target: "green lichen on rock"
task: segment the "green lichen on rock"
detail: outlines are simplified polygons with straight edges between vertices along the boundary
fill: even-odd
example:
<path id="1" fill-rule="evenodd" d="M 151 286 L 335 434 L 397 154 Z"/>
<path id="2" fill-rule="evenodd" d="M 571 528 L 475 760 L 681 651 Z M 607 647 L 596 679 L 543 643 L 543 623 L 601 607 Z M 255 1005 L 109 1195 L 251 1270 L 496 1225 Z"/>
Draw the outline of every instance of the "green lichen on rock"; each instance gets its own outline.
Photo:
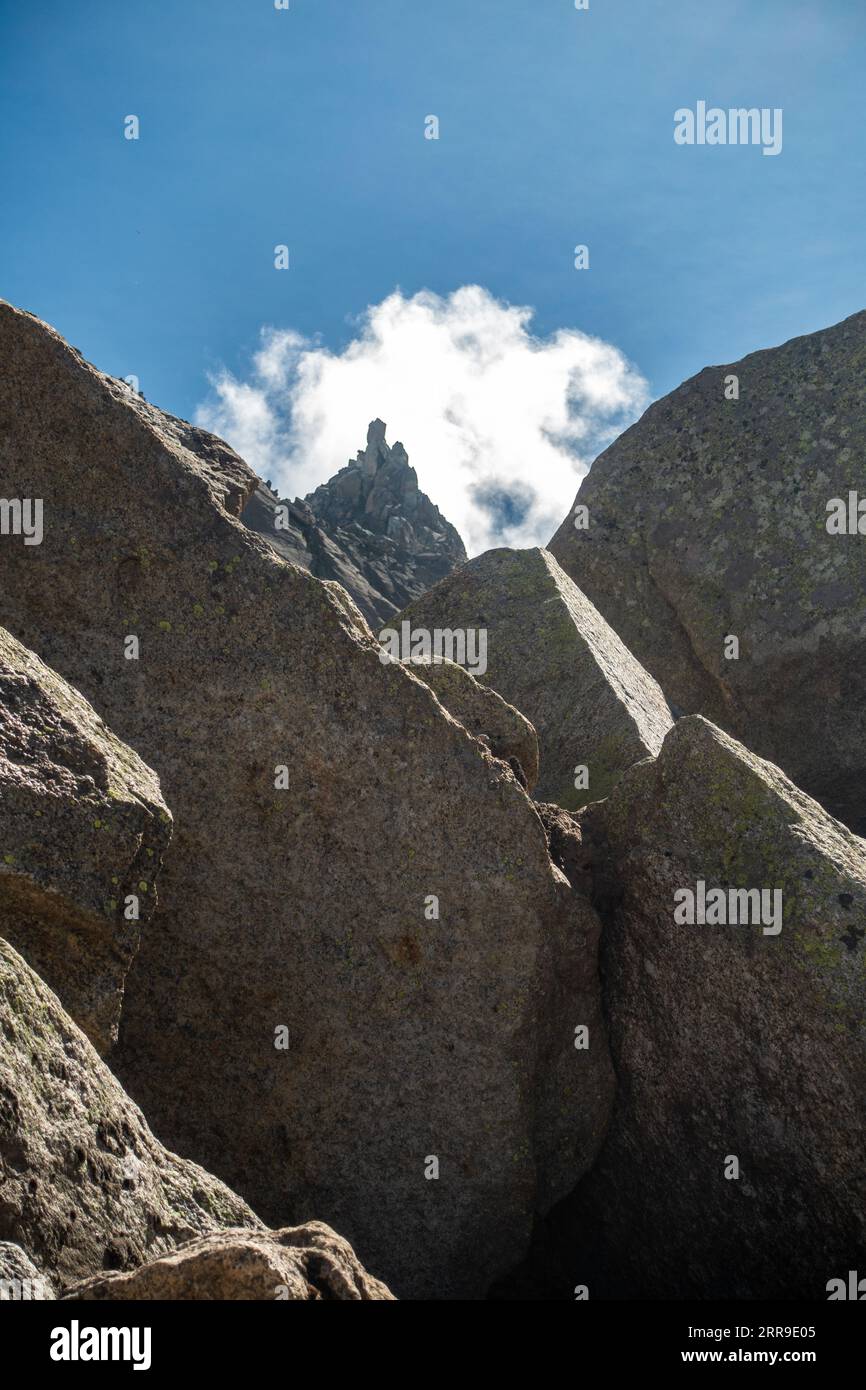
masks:
<path id="1" fill-rule="evenodd" d="M 205 1170 L 169 1152 L 154 1138 L 142 1115 L 55 996 L 8 942 L 0 939 L 0 1172 L 3 1176 L 0 1209 L 0 1240 L 19 1243 L 43 1273 L 63 1287 L 111 1268 L 130 1269 L 196 1235 L 223 1227 L 262 1225 L 244 1202 Z"/>

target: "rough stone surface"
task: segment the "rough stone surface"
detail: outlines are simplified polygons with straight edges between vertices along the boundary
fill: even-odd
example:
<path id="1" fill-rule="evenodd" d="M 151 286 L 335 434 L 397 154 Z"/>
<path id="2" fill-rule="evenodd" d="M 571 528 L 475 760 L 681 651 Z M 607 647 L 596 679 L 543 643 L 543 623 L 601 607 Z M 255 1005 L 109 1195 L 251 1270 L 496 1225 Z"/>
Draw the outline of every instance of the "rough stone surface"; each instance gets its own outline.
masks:
<path id="1" fill-rule="evenodd" d="M 549 1224 L 571 1248 L 573 1283 L 588 1283 L 591 1297 L 688 1298 L 826 1298 L 827 1281 L 866 1267 L 866 971 L 866 842 L 852 834 L 784 776 L 699 716 L 681 719 L 667 737 L 660 757 L 630 768 L 609 800 L 582 812 L 584 838 L 596 841 L 596 900 L 605 917 L 602 967 L 605 1006 L 619 1087 L 610 1133 L 595 1169 Z M 782 931 L 766 936 L 761 925 L 676 925 L 673 893 L 702 881 L 710 888 L 782 889 Z M 724 1177 L 729 1156 L 739 1159 L 740 1178 Z"/>
<path id="2" fill-rule="evenodd" d="M 51 1282 L 38 1270 L 24 1250 L 16 1244 L 0 1240 L 0 1301 L 52 1301 L 55 1295 Z"/>
<path id="3" fill-rule="evenodd" d="M 19 1243 L 40 1269 L 63 1285 L 108 1270 L 132 1267 L 203 1231 L 259 1223 L 246 1204 L 203 1169 L 170 1153 L 154 1138 L 142 1115 L 55 996 L 7 941 L 0 939 L 0 1240 Z"/>
<path id="4" fill-rule="evenodd" d="M 56 992 L 68 1011 L 103 1055 L 116 1040 L 125 976 L 139 940 L 141 924 L 151 920 L 156 901 L 154 880 L 171 833 L 171 820 L 154 773 L 109 731 L 84 699 L 31 653 L 0 628 L 0 930 Z M 128 894 L 138 899 L 139 921 L 125 919 Z"/>
<path id="5" fill-rule="evenodd" d="M 465 668 L 446 658 L 436 659 L 415 659 L 408 664 L 410 670 L 434 690 L 441 703 L 470 733 L 486 740 L 494 756 L 508 763 L 516 759 L 528 790 L 532 791 L 538 779 L 539 765 L 538 739 L 532 724 L 516 709 L 489 687 L 476 680 Z"/>
<path id="6" fill-rule="evenodd" d="M 301 1227 L 260 1233 L 242 1229 L 206 1235 L 181 1246 L 177 1250 L 128 1273 L 107 1275 L 75 1286 L 65 1297 L 77 1300 L 301 1300 L 360 1301 L 395 1299 L 389 1288 L 366 1272 L 349 1244 L 323 1223 L 311 1222 Z"/>
<path id="7" fill-rule="evenodd" d="M 12 495 L 45 498 L 45 537 L 38 548 L 4 538 L 0 620 L 83 692 L 109 724 L 157 770 L 176 830 L 160 879 L 160 909 L 128 976 L 116 1066 L 163 1141 L 221 1175 L 272 1227 L 324 1218 L 400 1296 L 475 1296 L 522 1254 L 536 1212 L 567 1193 L 595 1155 L 609 1113 L 612 1080 L 599 1011 L 596 960 L 597 918 L 550 861 L 540 819 L 515 779 L 398 663 L 381 663 L 379 646 L 344 591 L 291 565 L 237 519 L 257 479 L 225 445 L 166 416 L 94 370 L 39 320 L 0 305 L 0 473 Z M 598 1046 L 581 1052 L 572 1045 L 576 1022 L 595 1028 Z M 124 638 L 139 636 L 140 660 L 124 660 Z M 439 919 L 424 916 L 429 895 L 439 897 Z M 431 1155 L 439 1160 L 439 1180 L 425 1179 Z"/>
<path id="8" fill-rule="evenodd" d="M 279 499 L 268 485 L 260 482 L 246 505 L 241 519 L 253 529 L 268 538 L 284 557 L 322 579 L 335 580 L 345 587 L 369 623 L 377 629 L 412 599 L 466 559 L 466 551 L 457 532 L 418 486 L 417 476 L 401 443 L 389 447 L 385 441 L 385 424 L 377 419 L 369 425 L 366 449 L 327 482 L 303 499 Z M 277 510 L 279 506 L 288 507 L 288 523 Z"/>
<path id="9" fill-rule="evenodd" d="M 661 691 L 547 551 L 538 548 L 525 550 L 496 549 L 470 561 L 406 608 L 400 619 L 424 629 L 487 628 L 487 671 L 478 677 L 516 707 L 535 726 L 540 746 L 540 770 L 535 796 L 570 809 L 606 795 L 623 770 L 646 755 L 657 753 L 672 717 Z M 589 768 L 589 789 L 575 789 L 575 768 L 581 764 Z"/>
<path id="10" fill-rule="evenodd" d="M 704 714 L 760 754 L 783 767 L 791 778 L 861 834 L 866 830 L 866 540 L 863 535 L 829 535 L 827 503 L 858 488 L 864 497 L 862 462 L 866 449 L 866 316 L 864 311 L 831 328 L 752 355 L 733 365 L 707 368 L 656 404 L 597 459 L 577 495 L 590 514 L 588 529 L 577 531 L 568 516 L 549 545 L 552 552 L 682 712 Z M 739 400 L 725 400 L 725 379 L 734 374 L 739 380 Z M 725 659 L 725 638 L 739 637 L 739 659 Z"/>
<path id="11" fill-rule="evenodd" d="M 592 896 L 594 888 L 593 871 L 595 852 L 592 843 L 584 838 L 581 823 L 577 816 L 552 803 L 536 803 L 536 809 L 544 827 L 551 859 L 564 874 L 575 890 L 588 897 Z"/>

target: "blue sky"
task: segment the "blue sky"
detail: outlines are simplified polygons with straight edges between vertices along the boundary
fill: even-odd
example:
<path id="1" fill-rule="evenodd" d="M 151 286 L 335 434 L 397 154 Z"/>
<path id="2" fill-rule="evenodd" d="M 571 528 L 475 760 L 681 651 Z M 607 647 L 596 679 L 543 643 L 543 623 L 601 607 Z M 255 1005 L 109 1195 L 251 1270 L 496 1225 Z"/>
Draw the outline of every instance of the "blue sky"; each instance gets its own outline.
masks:
<path id="1" fill-rule="evenodd" d="M 574 328 L 616 346 L 640 369 L 655 397 L 702 367 L 831 323 L 866 306 L 866 127 L 862 103 L 866 6 L 859 0 L 726 0 L 592 0 L 586 13 L 567 0 L 297 0 L 280 13 L 270 0 L 157 0 L 131 5 L 109 0 L 15 4 L 0 5 L 0 179 L 0 294 L 47 319 L 105 371 L 137 374 L 148 400 L 190 417 L 208 393 L 208 375 L 225 368 L 243 380 L 263 324 L 302 334 L 339 353 L 358 331 L 352 319 L 396 290 L 447 295 L 476 283 L 507 304 L 533 306 L 536 335 Z M 784 147 L 775 159 L 752 147 L 677 147 L 672 113 L 701 99 L 714 105 L 784 108 Z M 291 270 L 274 271 L 273 247 L 290 245 Z M 573 247 L 590 246 L 590 270 L 573 270 Z M 140 117 L 141 140 L 123 139 L 123 118 Z M 439 141 L 422 137 L 427 114 L 441 119 Z"/>

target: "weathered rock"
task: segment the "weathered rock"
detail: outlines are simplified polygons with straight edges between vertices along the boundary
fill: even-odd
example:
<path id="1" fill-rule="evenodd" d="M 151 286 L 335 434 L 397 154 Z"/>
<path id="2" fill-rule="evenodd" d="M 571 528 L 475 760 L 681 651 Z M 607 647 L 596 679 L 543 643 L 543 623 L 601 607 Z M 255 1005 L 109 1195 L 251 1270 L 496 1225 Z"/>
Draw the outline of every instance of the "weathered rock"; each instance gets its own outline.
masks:
<path id="1" fill-rule="evenodd" d="M 593 871 L 595 860 L 595 851 L 591 842 L 584 839 L 582 827 L 579 818 L 553 803 L 536 803 L 536 809 L 544 827 L 551 859 L 564 874 L 574 889 L 588 897 L 593 895 L 594 888 Z"/>
<path id="2" fill-rule="evenodd" d="M 611 1075 L 599 1010 L 596 964 L 597 918 L 550 863 L 541 822 L 520 786 L 399 663 L 382 664 L 378 645 L 344 591 L 283 562 L 269 544 L 236 520 L 257 479 L 222 443 L 171 420 L 83 362 L 55 333 L 28 315 L 0 305 L 0 472 L 13 495 L 45 498 L 45 536 L 39 547 L 3 538 L 0 619 L 74 684 L 157 771 L 177 827 L 160 879 L 160 909 L 128 976 L 116 1066 L 163 1140 L 225 1178 L 273 1226 L 324 1218 L 399 1295 L 473 1296 L 521 1255 L 535 1212 L 566 1193 L 593 1158 L 610 1111 Z M 575 1026 L 588 1024 L 595 1043 L 588 1051 L 573 1047 Z M 123 657 L 128 635 L 140 639 L 140 660 Z"/>
<path id="3" fill-rule="evenodd" d="M 672 718 L 662 692 L 546 550 L 525 550 L 494 549 L 470 561 L 407 607 L 399 619 L 417 629 L 487 629 L 487 670 L 478 677 L 529 718 L 536 729 L 540 747 L 540 769 L 536 797 L 573 810 L 591 799 L 602 798 L 630 764 L 658 751 Z M 576 788 L 575 769 L 582 765 L 589 769 L 589 788 Z"/>
<path id="4" fill-rule="evenodd" d="M 268 485 L 260 482 L 244 508 L 242 519 L 252 529 L 267 537 L 282 556 L 320 578 L 341 582 L 375 630 L 409 602 L 466 559 L 466 551 L 457 532 L 418 486 L 417 476 L 401 443 L 385 444 L 385 424 L 377 419 L 369 425 L 366 450 L 303 500 L 279 499 Z"/>
<path id="5" fill-rule="evenodd" d="M 51 1301 L 56 1297 L 50 1281 L 38 1270 L 24 1250 L 16 1244 L 0 1240 L 0 1301 Z"/>
<path id="6" fill-rule="evenodd" d="M 596 841 L 596 892 L 607 919 L 603 936 L 602 978 L 619 1089 L 611 1130 L 595 1169 L 549 1224 L 575 1252 L 572 1281 L 589 1285 L 590 1297 L 825 1299 L 828 1280 L 866 1267 L 866 972 L 866 845 L 769 765 L 698 716 L 676 723 L 659 757 L 630 768 L 609 800 L 582 812 L 584 836 Z M 760 925 L 691 925 L 674 921 L 676 891 L 781 889 L 781 930 L 774 935 L 771 897 Z"/>
<path id="7" fill-rule="evenodd" d="M 517 710 L 492 689 L 478 681 L 463 667 L 447 658 L 416 659 L 409 664 L 410 670 L 434 690 L 441 703 L 471 733 L 486 740 L 494 756 L 508 763 L 515 758 L 524 777 L 524 784 L 530 792 L 538 780 L 539 764 L 538 738 L 532 724 Z"/>
<path id="8" fill-rule="evenodd" d="M 224 1227 L 260 1224 L 244 1202 L 203 1169 L 167 1151 L 153 1136 L 142 1115 L 55 996 L 7 941 L 0 939 L 0 1240 L 19 1243 L 41 1269 L 62 1285 L 110 1269 L 123 1269 L 136 1265 L 194 1235 Z"/>
<path id="9" fill-rule="evenodd" d="M 116 1040 L 125 976 L 138 944 L 141 924 L 151 920 L 156 901 L 154 880 L 171 833 L 171 820 L 154 773 L 109 731 L 84 699 L 30 652 L 0 628 L 0 934 L 12 943 L 55 991 L 68 1011 L 103 1055 Z M 127 913 L 138 913 L 138 920 L 127 920 Z"/>
<path id="10" fill-rule="evenodd" d="M 128 1273 L 112 1274 L 76 1285 L 65 1297 L 77 1300 L 363 1300 L 394 1300 L 389 1288 L 366 1272 L 349 1244 L 323 1223 L 311 1222 L 303 1226 L 271 1232 L 254 1232 L 244 1229 L 206 1235 L 181 1246 L 177 1250 Z"/>
<path id="11" fill-rule="evenodd" d="M 866 830 L 866 541 L 862 534 L 827 534 L 828 504 L 860 486 L 866 441 L 866 311 L 824 331 L 751 355 L 733 365 L 707 368 L 656 404 L 596 460 L 576 499 L 590 510 L 588 529 L 576 530 L 569 516 L 550 543 L 551 551 L 683 713 L 703 713 L 758 753 L 783 767 L 793 780 L 861 834 Z M 739 380 L 739 400 L 726 400 L 725 383 L 733 375 Z M 726 657 L 727 637 L 739 638 L 739 659 Z"/>

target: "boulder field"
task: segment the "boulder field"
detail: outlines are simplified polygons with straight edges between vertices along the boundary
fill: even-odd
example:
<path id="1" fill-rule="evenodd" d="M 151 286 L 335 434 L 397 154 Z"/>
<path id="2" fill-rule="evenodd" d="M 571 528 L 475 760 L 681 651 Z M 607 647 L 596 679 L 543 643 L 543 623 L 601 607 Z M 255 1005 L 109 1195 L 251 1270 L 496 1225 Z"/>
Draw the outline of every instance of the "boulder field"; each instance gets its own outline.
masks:
<path id="1" fill-rule="evenodd" d="M 45 533 L 39 546 L 4 537 L 0 622 L 73 685 L 156 773 L 176 826 L 159 884 L 159 912 L 129 972 L 114 1067 L 165 1143 L 222 1177 L 272 1226 L 327 1220 L 397 1296 L 476 1297 L 524 1251 L 536 1214 L 569 1192 L 596 1154 L 609 1117 L 613 1082 L 599 1005 L 596 915 L 549 858 L 544 826 L 512 772 L 446 712 L 431 691 L 398 663 L 382 664 L 378 645 L 346 592 L 285 562 L 238 519 L 259 480 L 223 442 L 164 414 L 88 364 L 44 323 L 3 303 L 0 307 L 0 472 L 11 496 L 43 500 Z M 590 1046 L 574 1047 L 578 1028 L 587 1030 Z"/>
<path id="2" fill-rule="evenodd" d="M 397 591 L 414 599 L 378 642 L 349 593 L 246 524 L 264 485 L 223 441 L 162 412 L 94 368 L 46 325 L 0 301 L 0 468 L 4 489 L 0 550 L 0 1298 L 381 1300 L 405 1298 L 823 1299 L 866 1265 L 866 840 L 862 839 L 863 568 L 858 506 L 847 486 L 862 425 L 864 316 L 728 368 L 709 369 L 658 404 L 597 461 L 552 549 L 488 551 L 418 596 L 414 550 L 435 539 L 448 570 L 459 550 L 375 421 L 364 455 L 318 493 L 318 526 L 367 545 L 359 509 L 370 504 L 383 538 L 410 557 L 396 589 L 374 572 L 365 611 L 391 615 Z M 438 657 L 447 639 L 472 635 L 470 670 Z"/>

